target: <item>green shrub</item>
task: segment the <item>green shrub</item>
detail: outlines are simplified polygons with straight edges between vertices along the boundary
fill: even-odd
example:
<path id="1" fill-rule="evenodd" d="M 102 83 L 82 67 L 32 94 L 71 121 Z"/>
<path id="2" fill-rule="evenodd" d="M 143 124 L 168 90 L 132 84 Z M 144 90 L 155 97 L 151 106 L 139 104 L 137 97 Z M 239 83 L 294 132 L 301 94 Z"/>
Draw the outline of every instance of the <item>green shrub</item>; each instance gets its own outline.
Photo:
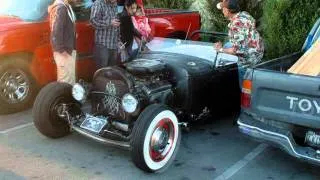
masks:
<path id="1" fill-rule="evenodd" d="M 227 26 L 228 22 L 226 18 L 223 16 L 222 11 L 217 9 L 216 7 L 217 3 L 221 2 L 221 0 L 206 0 L 208 5 L 204 8 L 210 13 L 208 14 L 210 17 L 210 22 L 207 22 L 211 24 L 207 27 L 210 27 L 206 30 L 209 30 L 221 32 L 226 32 L 227 30 Z"/>
<path id="2" fill-rule="evenodd" d="M 302 47 L 308 33 L 319 16 L 320 12 L 320 0 L 243 0 L 239 0 L 240 2 L 241 9 L 250 13 L 257 21 L 257 26 L 259 31 L 262 35 L 266 48 L 265 58 L 268 59 L 281 56 L 287 54 L 297 51 Z M 202 29 L 212 31 L 227 32 L 227 28 L 228 20 L 223 15 L 221 11 L 216 8 L 216 4 L 222 0 L 144 0 L 145 4 L 150 7 L 159 7 L 177 9 L 187 9 L 196 10 L 200 12 L 202 19 Z"/>
<path id="3" fill-rule="evenodd" d="M 211 16 L 210 21 L 211 25 L 209 30 L 218 31 L 227 31 L 227 28 L 228 20 L 223 16 L 222 11 L 217 9 L 216 6 L 217 3 L 221 2 L 221 0 L 206 0 L 208 5 L 206 8 L 209 13 L 211 13 L 207 15 Z M 248 12 L 256 19 L 258 23 L 256 24 L 259 26 L 260 19 L 262 16 L 262 9 L 263 5 L 262 0 L 239 0 L 240 5 L 240 9 L 243 11 L 247 11 Z"/>
<path id="4" fill-rule="evenodd" d="M 190 7 L 191 3 L 191 1 L 189 0 L 147 0 L 143 2 L 149 7 L 165 8 L 176 9 L 188 9 Z"/>
<path id="5" fill-rule="evenodd" d="M 300 50 L 304 42 L 309 31 L 312 27 L 316 20 L 319 16 L 320 12 L 320 0 L 301 0 L 297 1 L 287 0 L 265 0 L 264 4 L 263 19 L 262 18 L 263 26 L 263 35 L 266 46 L 266 58 L 272 58 L 277 57 Z"/>

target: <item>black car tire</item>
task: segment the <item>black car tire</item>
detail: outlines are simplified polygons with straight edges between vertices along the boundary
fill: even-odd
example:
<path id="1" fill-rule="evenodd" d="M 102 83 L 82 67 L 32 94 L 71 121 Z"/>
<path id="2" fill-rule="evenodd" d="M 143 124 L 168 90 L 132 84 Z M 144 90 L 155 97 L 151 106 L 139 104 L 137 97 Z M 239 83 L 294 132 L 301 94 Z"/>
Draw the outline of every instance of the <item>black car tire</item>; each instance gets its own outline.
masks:
<path id="1" fill-rule="evenodd" d="M 131 156 L 134 163 L 137 167 L 144 171 L 156 173 L 161 172 L 168 168 L 175 158 L 180 145 L 181 135 L 180 129 L 176 115 L 170 110 L 166 106 L 157 104 L 153 104 L 144 109 L 144 110 L 140 115 L 135 123 L 133 128 L 132 135 L 130 143 L 131 147 Z M 161 139 L 164 141 L 155 141 Z M 160 150 L 156 150 L 158 147 Z"/>
<path id="2" fill-rule="evenodd" d="M 58 138 L 66 136 L 70 133 L 70 127 L 67 121 L 63 119 L 58 116 L 58 108 L 61 103 L 65 103 L 67 104 L 72 103 L 76 103 L 72 96 L 72 85 L 65 83 L 54 82 L 45 86 L 40 92 L 36 98 L 33 109 L 33 118 L 34 124 L 39 131 L 44 135 L 51 138 Z"/>
<path id="3" fill-rule="evenodd" d="M 16 56 L 7 57 L 0 60 L 0 114 L 7 114 L 17 112 L 26 109 L 31 106 L 38 91 L 38 86 L 35 80 L 30 71 L 30 64 L 28 60 L 30 58 L 26 55 L 14 55 Z"/>

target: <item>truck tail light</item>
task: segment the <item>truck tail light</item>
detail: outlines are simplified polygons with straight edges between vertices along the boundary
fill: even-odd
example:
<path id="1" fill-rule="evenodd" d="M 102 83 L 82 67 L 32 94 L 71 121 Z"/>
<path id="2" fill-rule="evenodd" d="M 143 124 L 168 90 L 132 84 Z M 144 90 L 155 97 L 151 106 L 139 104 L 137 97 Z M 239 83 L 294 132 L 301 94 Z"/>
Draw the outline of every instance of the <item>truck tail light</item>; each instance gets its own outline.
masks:
<path id="1" fill-rule="evenodd" d="M 242 85 L 241 98 L 241 107 L 244 108 L 250 108 L 251 104 L 251 95 L 252 85 L 252 81 L 250 80 L 244 80 Z"/>

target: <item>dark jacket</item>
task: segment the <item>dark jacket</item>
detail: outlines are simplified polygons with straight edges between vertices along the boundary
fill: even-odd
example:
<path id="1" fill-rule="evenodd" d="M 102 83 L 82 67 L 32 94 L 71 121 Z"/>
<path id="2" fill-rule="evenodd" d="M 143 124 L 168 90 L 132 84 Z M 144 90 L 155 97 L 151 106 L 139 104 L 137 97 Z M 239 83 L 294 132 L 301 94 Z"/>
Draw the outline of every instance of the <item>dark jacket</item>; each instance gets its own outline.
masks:
<path id="1" fill-rule="evenodd" d="M 127 12 L 124 8 L 124 11 L 119 15 L 120 23 L 120 38 L 122 43 L 126 43 L 125 47 L 129 47 L 133 43 L 134 37 L 137 37 L 141 39 L 141 34 L 135 29 L 130 15 L 129 16 Z"/>
<path id="2" fill-rule="evenodd" d="M 68 10 L 67 6 L 60 2 L 52 4 L 54 5 L 49 6 L 48 10 L 50 17 L 51 38 L 51 42 L 52 46 L 54 52 L 59 52 L 61 53 L 65 51 L 71 54 L 73 50 L 75 50 L 76 39 L 75 34 L 75 26 L 68 12 Z"/>

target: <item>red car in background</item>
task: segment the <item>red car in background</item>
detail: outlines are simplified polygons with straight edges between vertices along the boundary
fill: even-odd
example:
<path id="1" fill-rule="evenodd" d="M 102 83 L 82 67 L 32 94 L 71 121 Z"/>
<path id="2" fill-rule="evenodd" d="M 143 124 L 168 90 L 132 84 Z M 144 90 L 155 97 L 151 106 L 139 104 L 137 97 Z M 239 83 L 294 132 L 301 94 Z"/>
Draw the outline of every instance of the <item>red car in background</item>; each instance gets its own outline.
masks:
<path id="1" fill-rule="evenodd" d="M 5 114 L 20 111 L 29 107 L 32 105 L 34 98 L 41 87 L 48 83 L 56 80 L 56 67 L 53 58 L 50 42 L 50 33 L 47 12 L 47 8 L 54 0 L 1 0 L 0 13 L 0 114 Z M 200 29 L 201 20 L 198 12 L 182 10 L 158 9 L 154 8 L 150 9 L 146 8 L 145 11 L 152 29 L 153 36 L 161 37 L 178 38 L 182 39 L 190 37 L 193 31 Z M 83 79 L 90 80 L 96 69 L 92 57 L 92 53 L 94 37 L 94 31 L 89 22 L 91 4 L 91 0 L 84 0 L 80 6 L 74 7 L 77 18 L 76 26 L 77 34 L 77 49 L 78 53 L 77 62 L 77 77 Z M 120 8 L 121 10 L 121 3 L 118 3 Z"/>

